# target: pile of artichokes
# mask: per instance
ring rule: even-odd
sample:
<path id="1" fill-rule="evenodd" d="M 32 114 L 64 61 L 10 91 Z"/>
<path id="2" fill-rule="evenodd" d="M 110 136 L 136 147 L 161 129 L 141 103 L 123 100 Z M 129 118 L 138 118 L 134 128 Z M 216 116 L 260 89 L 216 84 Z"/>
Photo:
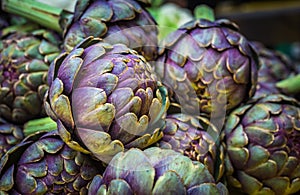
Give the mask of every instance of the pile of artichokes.
<path id="1" fill-rule="evenodd" d="M 151 0 L 89 0 L 77 1 L 73 12 L 34 0 L 1 0 L 0 28 L 0 194 L 141 194 L 268 194 L 272 195 L 295 194 L 300 192 L 300 131 L 299 70 L 286 55 L 267 47 L 263 43 L 248 39 L 239 29 L 238 25 L 225 18 L 214 19 L 211 8 L 202 9 L 201 18 L 191 17 L 189 21 L 171 30 L 163 31 L 163 14 L 154 14 Z"/>

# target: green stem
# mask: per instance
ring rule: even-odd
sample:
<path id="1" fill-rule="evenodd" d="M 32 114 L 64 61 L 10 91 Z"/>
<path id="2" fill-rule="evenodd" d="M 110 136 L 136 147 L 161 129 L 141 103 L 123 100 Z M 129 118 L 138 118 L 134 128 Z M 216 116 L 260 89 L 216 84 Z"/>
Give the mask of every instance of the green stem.
<path id="1" fill-rule="evenodd" d="M 277 82 L 276 87 L 280 88 L 285 92 L 291 94 L 293 94 L 300 93 L 300 74 L 297 75 L 293 77 L 288 78 L 281 81 Z"/>
<path id="2" fill-rule="evenodd" d="M 41 131 L 45 131 L 49 132 L 57 129 L 57 123 L 50 118 L 51 117 L 47 117 L 45 118 L 37 119 L 29 121 L 24 125 L 24 135 L 27 136 L 35 133 Z"/>
<path id="3" fill-rule="evenodd" d="M 69 22 L 72 17 L 72 14 L 60 8 L 54 7 L 51 6 L 34 0 L 2 0 L 2 9 L 7 12 L 10 13 L 14 14 L 19 15 L 35 22 L 43 26 L 54 30 L 58 32 L 62 32 L 65 25 Z"/>
<path id="4" fill-rule="evenodd" d="M 206 5 L 202 4 L 204 5 L 198 5 L 194 10 L 194 17 L 197 19 L 206 19 L 210 21 L 215 21 L 215 19 L 214 10 L 210 7 Z"/>

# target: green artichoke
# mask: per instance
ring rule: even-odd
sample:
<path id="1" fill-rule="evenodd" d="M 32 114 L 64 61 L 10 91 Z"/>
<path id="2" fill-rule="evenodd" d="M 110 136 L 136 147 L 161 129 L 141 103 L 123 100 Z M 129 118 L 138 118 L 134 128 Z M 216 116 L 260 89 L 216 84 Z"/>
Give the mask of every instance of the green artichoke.
<path id="1" fill-rule="evenodd" d="M 258 66 L 257 55 L 247 40 L 242 34 L 238 32 L 238 27 L 233 23 L 225 19 L 221 19 L 213 22 L 205 19 L 197 19 L 183 25 L 164 39 L 160 47 L 158 60 L 154 64 L 156 72 L 163 82 L 170 90 L 173 98 L 172 102 L 180 103 L 184 112 L 193 114 L 198 112 L 205 113 L 213 118 L 218 117 L 224 117 L 226 113 L 252 97 L 255 91 L 257 79 L 257 72 Z"/>
<path id="2" fill-rule="evenodd" d="M 259 42 L 251 42 L 258 55 L 259 59 L 260 67 L 258 71 L 258 75 L 257 88 L 255 93 L 254 98 L 262 97 L 271 94 L 275 94 L 282 93 L 285 92 L 276 87 L 276 83 L 291 76 L 293 76 L 297 74 L 296 66 L 292 62 L 288 56 L 281 52 L 274 50 L 268 48 Z"/>
<path id="3" fill-rule="evenodd" d="M 0 158 L 12 147 L 14 146 L 23 140 L 24 136 L 23 131 L 21 126 L 9 123 L 4 120 L 0 118 Z"/>
<path id="4" fill-rule="evenodd" d="M 163 130 L 163 138 L 157 143 L 158 147 L 165 149 L 171 149 L 187 156 L 191 159 L 195 161 L 199 161 L 205 165 L 212 175 L 214 175 L 216 180 L 220 180 L 223 175 L 224 171 L 224 150 L 222 145 L 219 145 L 220 143 L 218 130 L 216 128 L 209 120 L 203 117 L 199 116 L 195 117 L 185 114 L 174 114 L 166 116 L 166 126 Z"/>
<path id="5" fill-rule="evenodd" d="M 288 194 L 292 194 L 300 191 L 300 152 L 299 148 L 300 130 L 300 111 L 299 102 L 292 98 L 282 95 L 271 95 L 248 103 L 234 110 L 228 117 L 225 127 L 225 140 L 227 153 L 225 156 L 226 176 L 228 183 L 228 188 L 235 188 L 235 190 L 249 194 L 274 194 L 279 195 Z"/>
<path id="6" fill-rule="evenodd" d="M 36 25 L 33 25 L 33 31 L 30 24 L 27 24 L 26 30 L 31 30 L 28 32 L 23 32 L 21 26 L 15 28 L 3 29 L 0 33 L 4 38 L 0 41 L 0 116 L 6 120 L 18 124 L 22 124 L 29 120 L 46 116 L 43 107 L 43 98 L 45 93 L 48 88 L 47 81 L 47 74 L 49 65 L 54 58 L 59 55 L 60 51 L 59 47 L 60 39 L 56 34 L 44 29 L 36 29 Z M 9 30 L 13 30 L 12 34 Z"/>
<path id="7" fill-rule="evenodd" d="M 59 132 L 62 138 L 71 148 L 87 153 L 91 153 L 102 161 L 109 162 L 116 153 L 132 147 L 144 148 L 158 141 L 162 136 L 161 128 L 165 125 L 164 117 L 168 107 L 169 101 L 167 91 L 156 78 L 150 66 L 143 57 L 139 55 L 133 50 L 122 44 L 109 45 L 91 37 L 85 40 L 69 53 L 65 52 L 58 57 L 50 67 L 49 72 L 49 90 L 46 96 L 46 100 L 45 107 L 48 114 L 57 122 Z"/>
<path id="8" fill-rule="evenodd" d="M 94 176 L 103 172 L 102 164 L 98 161 L 91 159 L 91 157 L 69 148 L 61 139 L 58 135 L 57 131 L 53 131 L 48 133 L 40 132 L 27 137 L 24 141 L 12 148 L 4 155 L 0 162 L 0 194 L 66 194 L 86 194 L 86 185 L 92 180 Z"/>
<path id="9" fill-rule="evenodd" d="M 197 161 L 193 161 L 187 157 L 180 154 L 172 150 L 162 149 L 156 147 L 152 147 L 144 151 L 134 148 L 131 149 L 126 152 L 120 152 L 114 157 L 106 169 L 102 177 L 99 175 L 95 176 L 91 183 L 88 186 L 88 194 L 92 195 L 109 194 L 124 194 L 128 195 L 139 194 L 147 195 L 154 194 L 201 194 L 205 195 L 212 194 L 218 194 L 223 195 L 228 194 L 227 188 L 221 183 L 216 183 L 213 177 L 202 163 Z"/>

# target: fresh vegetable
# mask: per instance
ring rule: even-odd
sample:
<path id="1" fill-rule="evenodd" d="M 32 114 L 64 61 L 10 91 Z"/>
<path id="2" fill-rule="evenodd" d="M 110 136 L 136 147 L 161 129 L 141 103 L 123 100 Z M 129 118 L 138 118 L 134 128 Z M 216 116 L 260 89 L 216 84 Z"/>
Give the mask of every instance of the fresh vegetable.
<path id="1" fill-rule="evenodd" d="M 292 62 L 290 58 L 286 55 L 278 51 L 270 49 L 265 46 L 259 42 L 252 42 L 252 44 L 258 54 L 259 58 L 260 67 L 258 71 L 258 78 L 257 89 L 254 98 L 258 98 L 264 96 L 270 95 L 271 94 L 275 94 L 284 93 L 284 91 L 276 87 L 277 82 L 297 74 L 296 66 Z"/>
<path id="2" fill-rule="evenodd" d="M 19 124 L 23 124 L 29 120 L 45 116 L 43 105 L 44 94 L 48 88 L 47 81 L 47 76 L 49 65 L 60 52 L 59 43 L 60 45 L 60 38 L 54 33 L 45 29 L 41 29 L 35 24 L 25 24 L 27 25 L 10 26 L 3 29 L 0 33 L 2 37 L 0 41 L 0 116 L 9 122 Z"/>
<path id="3" fill-rule="evenodd" d="M 99 162 L 94 160 L 89 156 L 73 150 L 64 143 L 58 135 L 57 131 L 53 131 L 48 133 L 39 132 L 28 137 L 22 142 L 9 150 L 3 157 L 0 162 L 0 193 L 5 194 L 80 194 L 78 193 L 86 194 L 86 185 L 92 180 L 94 176 L 103 172 L 103 166 Z"/>
<path id="4" fill-rule="evenodd" d="M 215 176 L 216 180 L 220 180 L 223 175 L 224 169 L 224 148 L 218 144 L 220 143 L 219 136 L 220 132 L 209 120 L 203 117 L 199 116 L 191 116 L 186 114 L 177 114 L 167 115 L 166 120 L 166 126 L 163 130 L 163 137 L 158 143 L 158 147 L 165 149 L 171 149 L 187 156 L 194 161 L 198 161 L 204 164 L 210 172 L 211 174 Z"/>
<path id="5" fill-rule="evenodd" d="M 161 128 L 165 125 L 164 116 L 168 107 L 169 103 L 168 95 L 166 90 L 157 79 L 149 64 L 145 60 L 142 56 L 138 55 L 135 51 L 122 44 L 111 45 L 100 41 L 99 39 L 87 38 L 73 50 L 70 53 L 66 52 L 60 55 L 50 67 L 49 76 L 49 91 L 46 97 L 47 101 L 45 105 L 48 114 L 57 122 L 59 132 L 64 141 L 72 148 L 87 153 L 91 153 L 104 162 L 109 162 L 114 155 L 119 152 L 132 147 L 144 148 L 158 141 L 162 136 Z"/>
<path id="6" fill-rule="evenodd" d="M 139 52 L 148 60 L 154 60 L 157 56 L 157 27 L 156 23 L 152 17 L 142 5 L 146 5 L 150 2 L 147 0 L 141 0 L 141 4 L 134 0 L 87 0 L 77 1 L 74 14 L 59 8 L 54 7 L 42 3 L 30 0 L 25 0 L 21 2 L 17 0 L 4 0 L 2 5 L 3 9 L 9 12 L 21 15 L 49 28 L 63 32 L 64 42 L 64 48 L 66 51 L 70 51 L 78 44 L 87 37 L 92 36 L 102 38 L 107 42 L 113 44 L 118 43 L 122 43 Z"/>
<path id="7" fill-rule="evenodd" d="M 249 194 L 292 194 L 300 191 L 300 152 L 299 148 L 300 126 L 300 111 L 299 102 L 292 98 L 282 95 L 270 95 L 266 97 L 246 104 L 234 110 L 228 117 L 225 128 L 225 141 L 227 154 L 225 158 L 226 162 L 226 175 L 229 188 L 235 188 L 242 192 Z"/>
<path id="8" fill-rule="evenodd" d="M 114 157 L 106 169 L 102 178 L 101 175 L 95 176 L 91 183 L 89 184 L 88 189 L 89 194 L 144 194 L 146 195 L 155 194 L 220 194 L 224 195 L 229 193 L 226 188 L 222 183 L 216 183 L 213 177 L 202 163 L 194 161 L 183 155 L 172 150 L 162 149 L 156 147 L 152 147 L 143 151 L 133 148 L 126 152 L 120 152 Z"/>
<path id="9" fill-rule="evenodd" d="M 182 112 L 196 114 L 200 112 L 205 113 L 212 118 L 219 117 L 224 117 L 228 112 L 253 96 L 256 87 L 258 63 L 256 54 L 245 37 L 238 31 L 238 26 L 228 20 L 223 19 L 215 21 L 211 21 L 204 19 L 198 19 L 187 23 L 171 34 L 164 39 L 159 51 L 159 57 L 156 64 L 154 63 L 156 73 L 162 81 L 169 89 L 173 98 L 172 102 L 176 102 L 182 105 Z"/>

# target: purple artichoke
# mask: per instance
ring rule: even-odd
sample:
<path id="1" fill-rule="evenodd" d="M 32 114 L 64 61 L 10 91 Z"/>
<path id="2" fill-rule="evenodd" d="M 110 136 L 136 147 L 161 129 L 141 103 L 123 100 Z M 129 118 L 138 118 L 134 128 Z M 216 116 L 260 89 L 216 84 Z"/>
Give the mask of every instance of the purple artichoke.
<path id="1" fill-rule="evenodd" d="M 167 115 L 166 120 L 166 126 L 163 130 L 163 137 L 158 143 L 158 147 L 166 149 L 171 149 L 187 156 L 194 161 L 199 161 L 205 165 L 212 175 L 214 175 L 217 181 L 222 177 L 224 170 L 224 150 L 222 145 L 220 146 L 219 134 L 217 129 L 210 121 L 205 118 L 200 116 L 196 117 L 184 114 L 173 114 L 171 115 Z"/>
<path id="2" fill-rule="evenodd" d="M 23 140 L 24 136 L 23 131 L 21 126 L 9 123 L 4 120 L 0 118 L 0 158 L 12 147 L 14 146 Z"/>
<path id="3" fill-rule="evenodd" d="M 256 92 L 253 98 L 257 98 L 272 94 L 279 94 L 284 92 L 277 88 L 276 87 L 276 83 L 288 77 L 293 76 L 297 74 L 296 66 L 292 62 L 287 55 L 275 50 L 269 49 L 259 42 L 253 42 L 251 43 L 258 54 L 259 58 L 260 67 L 258 71 L 258 80 Z"/>
<path id="4" fill-rule="evenodd" d="M 236 25 L 230 21 L 222 19 L 213 22 L 203 19 L 199 19 L 187 23 L 165 38 L 159 51 L 159 57 L 154 66 L 156 72 L 163 82 L 169 89 L 173 95 L 173 100 L 181 105 L 184 112 L 191 113 L 199 113 L 199 111 L 215 117 L 220 117 L 225 116 L 225 112 L 233 109 L 253 96 L 256 87 L 258 63 L 256 54 L 245 37 L 239 33 Z"/>
<path id="5" fill-rule="evenodd" d="M 75 13 L 72 22 L 65 28 L 64 35 L 64 47 L 66 51 L 70 51 L 79 43 L 84 39 L 90 36 L 102 38 L 111 44 L 122 43 L 126 45 L 130 48 L 134 49 L 144 56 L 148 60 L 154 60 L 157 56 L 157 37 L 158 31 L 156 25 L 156 23 L 150 14 L 138 3 L 134 0 L 87 0 L 83 1 L 78 1 L 75 9 Z M 145 3 L 149 2 L 144 0 L 145 1 L 141 1 Z"/>
<path id="6" fill-rule="evenodd" d="M 133 50 L 122 44 L 111 45 L 89 37 L 69 53 L 64 53 L 54 61 L 50 68 L 49 75 L 49 90 L 46 96 L 46 101 L 45 106 L 48 114 L 57 122 L 59 132 L 64 141 L 72 148 L 87 153 L 91 153 L 102 161 L 109 162 L 114 155 L 119 152 L 132 147 L 144 148 L 158 141 L 162 136 L 161 128 L 163 127 L 165 122 L 164 117 L 169 104 L 168 94 L 166 90 L 157 79 L 150 66 L 143 57 L 139 55 Z"/>
<path id="7" fill-rule="evenodd" d="M 92 180 L 94 176 L 103 172 L 103 168 L 100 162 L 94 160 L 89 156 L 73 150 L 66 145 L 57 134 L 57 131 L 53 131 L 48 133 L 39 132 L 28 137 L 22 142 L 9 150 L 3 157 L 0 162 L 0 193 L 3 194 L 59 194 L 86 194 L 86 185 Z"/>
<path id="8" fill-rule="evenodd" d="M 0 42 L 0 116 L 9 122 L 19 124 L 23 124 L 29 120 L 45 116 L 43 105 L 44 94 L 48 88 L 47 81 L 47 74 L 49 67 L 49 65 L 54 58 L 59 55 L 60 50 L 59 47 L 60 40 L 58 36 L 52 32 L 44 29 L 37 29 L 36 25 L 27 24 L 27 26 L 17 26 L 14 28 L 4 29 L 0 34 L 2 34 L 3 38 Z M 12 29 L 12 34 L 10 31 Z"/>
<path id="9" fill-rule="evenodd" d="M 264 98 L 250 102 L 234 110 L 228 117 L 225 127 L 225 139 L 227 155 L 225 156 L 226 176 L 229 188 L 234 188 L 240 192 L 244 192 L 248 194 L 275 194 L 277 195 L 299 193 L 300 191 L 300 128 L 300 111 L 299 102 L 292 98 L 282 95 L 270 95 Z"/>
<path id="10" fill-rule="evenodd" d="M 126 152 L 120 152 L 114 157 L 104 172 L 103 177 L 99 176 L 95 176 L 91 183 L 88 186 L 88 194 L 127 194 L 125 195 L 142 194 L 146 195 L 155 194 L 201 194 L 205 195 L 212 194 L 218 194 L 223 195 L 228 194 L 226 187 L 221 183 L 216 183 L 213 177 L 202 163 L 194 161 L 183 155 L 172 150 L 162 149 L 156 147 L 152 147 L 144 151 L 134 148 L 131 149 Z"/>

